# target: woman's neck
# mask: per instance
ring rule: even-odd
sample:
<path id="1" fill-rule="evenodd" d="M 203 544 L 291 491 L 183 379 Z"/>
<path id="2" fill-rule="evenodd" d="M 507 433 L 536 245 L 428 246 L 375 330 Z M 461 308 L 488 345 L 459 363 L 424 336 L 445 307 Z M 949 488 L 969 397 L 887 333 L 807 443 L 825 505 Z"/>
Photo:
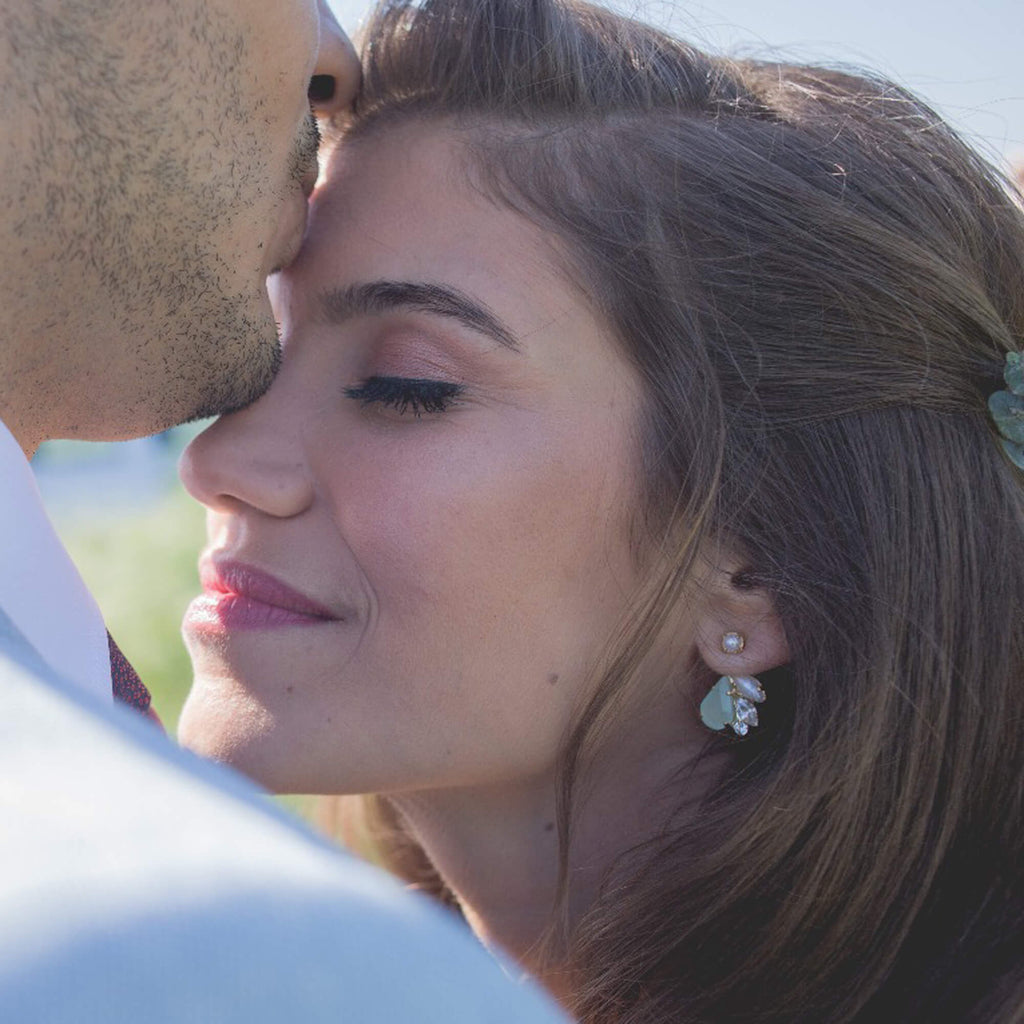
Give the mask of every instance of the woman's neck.
<path id="1" fill-rule="evenodd" d="M 528 967 L 532 966 L 532 951 L 549 920 L 557 885 L 558 845 L 554 806 L 554 787 L 550 782 L 480 789 L 450 789 L 394 797 L 392 802 L 457 900 L 468 923 L 482 942 L 510 953 Z"/>
<path id="2" fill-rule="evenodd" d="M 553 919 L 558 884 L 559 848 L 555 804 L 555 774 L 527 780 L 515 785 L 440 790 L 392 797 L 392 801 L 448 887 L 455 895 L 470 926 L 483 943 L 508 952 L 564 999 L 566 985 L 550 961 L 563 959 L 568 951 L 541 947 Z M 621 735 L 595 763 L 574 803 L 565 922 L 570 935 L 626 852 L 656 836 L 670 816 L 678 822 L 680 805 L 695 806 L 722 767 L 718 759 L 703 762 L 680 778 L 680 767 L 695 761 L 693 738 L 665 717 L 665 728 L 653 727 L 661 742 L 651 744 L 651 730 L 638 729 L 633 736 L 646 732 L 647 742 L 640 747 Z"/>

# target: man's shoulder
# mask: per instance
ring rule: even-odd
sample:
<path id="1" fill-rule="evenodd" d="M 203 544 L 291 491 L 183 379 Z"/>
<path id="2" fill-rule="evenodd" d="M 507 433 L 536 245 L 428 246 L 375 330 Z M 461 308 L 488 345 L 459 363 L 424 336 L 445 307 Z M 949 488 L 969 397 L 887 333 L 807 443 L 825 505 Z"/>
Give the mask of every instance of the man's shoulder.
<path id="1" fill-rule="evenodd" d="M 0 894 L 0 1019 L 48 1022 L 141 1020 L 266 1021 L 290 1018 L 313 1021 L 555 1021 L 559 1018 L 535 992 L 507 981 L 500 968 L 439 909 L 405 893 L 388 878 L 319 841 L 267 803 L 267 798 L 237 775 L 178 750 L 145 721 L 124 709 L 98 707 L 5 646 L 0 647 Z"/>

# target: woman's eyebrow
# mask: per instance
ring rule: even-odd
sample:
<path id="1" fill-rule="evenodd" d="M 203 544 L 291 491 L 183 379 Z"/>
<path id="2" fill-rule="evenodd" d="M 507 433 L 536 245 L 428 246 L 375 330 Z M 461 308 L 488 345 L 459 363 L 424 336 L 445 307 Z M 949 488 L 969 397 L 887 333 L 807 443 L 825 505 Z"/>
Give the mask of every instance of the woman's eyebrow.
<path id="1" fill-rule="evenodd" d="M 402 310 L 419 311 L 456 320 L 465 326 L 492 339 L 505 348 L 518 353 L 520 346 L 513 332 L 487 307 L 458 290 L 446 285 L 422 282 L 379 280 L 322 291 L 319 297 L 320 316 L 327 322 L 337 324 L 357 316 L 379 314 Z"/>

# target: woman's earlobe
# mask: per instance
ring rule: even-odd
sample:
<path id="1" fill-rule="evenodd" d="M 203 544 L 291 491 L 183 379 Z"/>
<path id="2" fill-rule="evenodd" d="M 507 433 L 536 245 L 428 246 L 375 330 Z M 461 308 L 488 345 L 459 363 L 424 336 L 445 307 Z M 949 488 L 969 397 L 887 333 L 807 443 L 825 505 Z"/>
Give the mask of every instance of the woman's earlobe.
<path id="1" fill-rule="evenodd" d="M 750 583 L 751 575 L 727 566 L 713 569 L 702 587 L 702 608 L 697 621 L 696 640 L 699 657 L 718 676 L 753 676 L 788 663 L 790 656 L 789 647 L 782 622 L 776 610 L 773 595 L 763 587 Z"/>
<path id="2" fill-rule="evenodd" d="M 771 595 L 767 590 L 749 582 L 751 575 L 718 567 L 710 572 L 702 590 L 702 609 L 698 617 L 696 643 L 700 659 L 719 677 L 700 703 L 700 718 L 709 729 L 719 731 L 730 728 L 739 736 L 744 736 L 758 724 L 758 705 L 766 700 L 766 694 L 758 678 L 759 674 L 784 664 L 789 660 L 789 646 Z"/>

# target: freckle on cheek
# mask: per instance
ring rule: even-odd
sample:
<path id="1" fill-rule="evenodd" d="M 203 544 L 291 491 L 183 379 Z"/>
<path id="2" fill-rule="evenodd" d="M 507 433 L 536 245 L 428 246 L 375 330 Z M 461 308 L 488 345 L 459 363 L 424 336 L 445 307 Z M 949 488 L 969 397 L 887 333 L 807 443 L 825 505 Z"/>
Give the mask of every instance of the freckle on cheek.
<path id="1" fill-rule="evenodd" d="M 559 680 L 559 674 L 553 673 L 548 676 L 547 682 L 552 686 L 557 684 Z"/>

